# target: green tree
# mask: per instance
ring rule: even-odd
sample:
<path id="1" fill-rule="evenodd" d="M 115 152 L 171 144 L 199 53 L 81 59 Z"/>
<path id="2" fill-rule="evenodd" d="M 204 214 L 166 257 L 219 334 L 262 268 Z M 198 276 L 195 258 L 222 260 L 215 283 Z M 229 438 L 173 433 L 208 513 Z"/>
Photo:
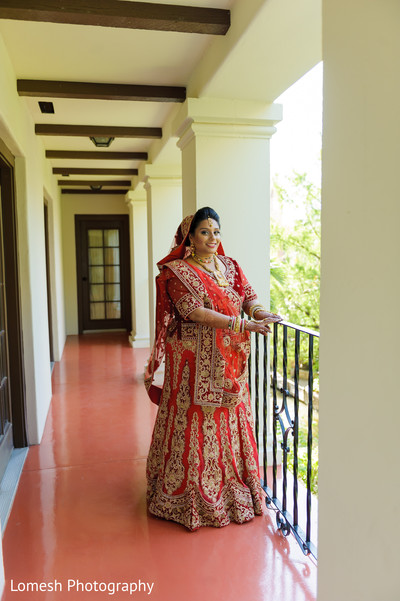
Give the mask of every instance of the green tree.
<path id="1" fill-rule="evenodd" d="M 281 314 L 287 321 L 319 331 L 320 253 L 320 230 L 321 196 L 319 188 L 309 181 L 307 174 L 294 173 L 284 184 L 274 182 L 277 207 L 276 213 L 280 213 L 280 219 L 275 218 L 271 219 L 271 304 L 272 310 Z"/>
<path id="2" fill-rule="evenodd" d="M 319 331 L 320 265 L 320 239 L 321 193 L 319 188 L 309 180 L 308 175 L 295 173 L 283 183 L 274 182 L 276 204 L 272 211 L 271 228 L 271 309 L 283 316 L 286 321 L 315 330 Z M 300 419 L 299 433 L 298 476 L 307 485 L 307 439 L 308 435 L 307 422 L 304 416 Z M 313 494 L 318 494 L 318 411 L 314 410 L 311 488 Z M 294 331 L 288 328 L 288 376 L 293 378 L 294 362 Z M 319 388 L 319 341 L 317 337 L 314 341 L 314 359 L 313 363 L 314 373 L 313 388 L 316 393 Z M 301 336 L 299 361 L 301 369 L 308 371 L 308 336 Z M 293 472 L 293 442 L 290 438 L 291 453 L 287 456 L 289 469 Z M 278 364 L 282 366 L 282 337 L 278 343 Z"/>

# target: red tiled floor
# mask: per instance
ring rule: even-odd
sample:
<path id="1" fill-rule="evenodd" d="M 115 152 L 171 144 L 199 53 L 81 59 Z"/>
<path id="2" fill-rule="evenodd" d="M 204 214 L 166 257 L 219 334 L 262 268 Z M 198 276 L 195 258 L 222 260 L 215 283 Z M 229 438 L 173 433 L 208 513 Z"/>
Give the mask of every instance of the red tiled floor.
<path id="1" fill-rule="evenodd" d="M 204 528 L 192 534 L 176 524 L 147 516 L 145 498 L 145 464 L 156 408 L 149 401 L 143 387 L 143 366 L 149 351 L 129 348 L 126 337 L 119 334 L 68 337 L 62 361 L 55 366 L 53 377 L 54 394 L 42 443 L 30 449 L 3 541 L 6 586 L 2 601 L 77 601 L 87 599 L 150 599 L 154 601 L 263 601 L 315 601 L 316 569 L 311 560 L 303 556 L 292 537 L 284 538 L 275 532 L 274 517 L 271 511 L 245 525 L 232 524 L 222 529 Z M 59 583 L 57 592 L 20 592 L 11 590 L 11 579 L 15 590 L 19 583 Z M 112 591 L 118 582 L 140 586 L 140 591 Z M 87 588 L 83 591 L 68 590 L 68 580 L 79 581 Z M 104 591 L 88 591 L 95 581 L 100 588 L 111 587 Z"/>

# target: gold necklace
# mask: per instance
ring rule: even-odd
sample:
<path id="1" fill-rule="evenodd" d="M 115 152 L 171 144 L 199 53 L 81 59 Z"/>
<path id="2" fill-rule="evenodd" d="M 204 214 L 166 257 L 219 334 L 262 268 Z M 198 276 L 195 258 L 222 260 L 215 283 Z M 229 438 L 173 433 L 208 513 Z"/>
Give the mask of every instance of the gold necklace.
<path id="1" fill-rule="evenodd" d="M 201 264 L 209 264 L 213 261 L 214 257 L 214 255 L 212 255 L 209 257 L 205 257 L 203 258 L 198 256 L 195 252 L 196 251 L 192 251 L 192 256 L 194 259 L 196 261 Z"/>
<path id="2" fill-rule="evenodd" d="M 216 258 L 214 255 L 214 260 L 215 270 L 210 269 L 207 265 L 200 263 L 194 255 L 192 255 L 193 259 L 204 269 L 214 275 L 215 278 L 217 282 L 220 287 L 227 287 L 230 285 L 221 271 Z"/>

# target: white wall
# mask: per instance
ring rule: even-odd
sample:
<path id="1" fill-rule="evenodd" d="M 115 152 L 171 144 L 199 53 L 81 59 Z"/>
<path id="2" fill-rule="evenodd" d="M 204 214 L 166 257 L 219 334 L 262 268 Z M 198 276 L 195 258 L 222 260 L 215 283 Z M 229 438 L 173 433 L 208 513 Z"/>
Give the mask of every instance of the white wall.
<path id="1" fill-rule="evenodd" d="M 323 0 L 324 50 L 324 114 L 322 202 L 322 260 L 320 381 L 319 584 L 318 601 L 394 601 L 399 599 L 399 553 L 400 521 L 399 438 L 400 408 L 398 386 L 400 326 L 399 313 L 400 212 L 399 189 L 400 127 L 399 113 L 400 101 L 400 3 L 396 0 Z"/>
<path id="2" fill-rule="evenodd" d="M 30 444 L 38 443 L 41 439 L 51 397 L 51 381 L 49 352 L 44 224 L 44 191 L 54 207 L 53 215 L 57 216 L 59 201 L 58 191 L 55 179 L 51 173 L 50 165 L 44 162 L 44 150 L 40 139 L 35 136 L 33 121 L 25 106 L 24 101 L 17 95 L 15 82 L 16 78 L 1 36 L 0 38 L 0 136 L 15 157 L 16 198 L 21 299 L 28 430 L 28 436 Z M 60 267 L 58 234 L 59 224 L 56 216 L 53 225 L 55 262 L 53 267 Z M 61 311 L 62 283 L 57 281 L 54 288 L 56 310 Z M 57 333 L 58 355 L 61 353 L 65 338 L 62 326 Z M 59 313 L 56 318 L 63 319 Z"/>
<path id="3" fill-rule="evenodd" d="M 63 257 L 64 261 L 64 287 L 65 323 L 67 335 L 78 334 L 78 314 L 77 291 L 76 266 L 75 225 L 75 215 L 80 214 L 129 214 L 129 209 L 122 195 L 67 195 L 62 196 L 61 208 Z"/>

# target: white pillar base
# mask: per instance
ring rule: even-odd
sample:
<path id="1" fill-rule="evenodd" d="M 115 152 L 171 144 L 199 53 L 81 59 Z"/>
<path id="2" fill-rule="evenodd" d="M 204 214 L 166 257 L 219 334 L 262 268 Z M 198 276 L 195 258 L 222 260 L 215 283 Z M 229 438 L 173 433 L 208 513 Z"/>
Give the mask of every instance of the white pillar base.
<path id="1" fill-rule="evenodd" d="M 148 337 L 142 337 L 144 338 L 139 337 L 135 337 L 131 334 L 129 337 L 129 342 L 132 348 L 149 348 L 150 346 L 150 338 Z"/>

